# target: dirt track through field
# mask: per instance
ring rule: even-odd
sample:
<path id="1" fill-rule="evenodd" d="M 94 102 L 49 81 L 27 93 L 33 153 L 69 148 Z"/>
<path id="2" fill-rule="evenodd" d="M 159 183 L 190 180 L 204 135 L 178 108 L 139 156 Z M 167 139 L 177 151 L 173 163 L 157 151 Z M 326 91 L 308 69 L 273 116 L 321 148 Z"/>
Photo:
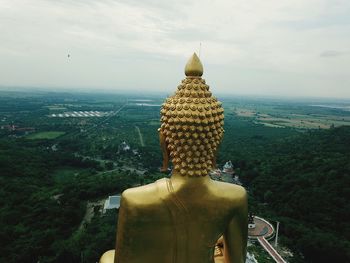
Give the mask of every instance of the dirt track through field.
<path id="1" fill-rule="evenodd" d="M 138 126 L 135 126 L 136 129 L 139 135 L 140 143 L 143 148 L 145 145 L 144 143 L 142 134 Z"/>

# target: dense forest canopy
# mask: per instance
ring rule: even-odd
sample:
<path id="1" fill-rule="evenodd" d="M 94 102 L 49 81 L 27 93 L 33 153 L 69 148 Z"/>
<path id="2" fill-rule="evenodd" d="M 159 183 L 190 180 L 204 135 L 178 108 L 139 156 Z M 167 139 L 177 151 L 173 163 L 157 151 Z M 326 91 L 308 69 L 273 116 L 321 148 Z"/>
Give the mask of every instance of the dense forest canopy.
<path id="1" fill-rule="evenodd" d="M 264 214 L 281 222 L 281 233 L 289 247 L 301 252 L 307 262 L 346 262 L 350 260 L 350 227 L 348 223 L 350 216 L 350 205 L 348 201 L 350 197 L 350 127 L 342 127 L 329 130 L 313 131 L 265 145 L 264 150 L 242 167 L 242 179 L 247 185 L 253 200 L 251 204 L 251 210 Z M 264 206 L 258 206 L 257 203 L 264 204 Z"/>
<path id="2" fill-rule="evenodd" d="M 268 210 L 272 211 L 283 224 L 282 232 L 288 239 L 288 244 L 302 252 L 306 259 L 315 262 L 346 262 L 350 260 L 350 226 L 348 222 L 350 215 L 350 127 L 343 127 L 324 131 L 316 131 L 307 133 L 292 139 L 287 139 L 282 143 L 274 144 L 270 150 L 274 155 L 261 163 L 259 167 L 259 175 L 252 179 L 250 183 L 255 199 L 268 204 Z"/>

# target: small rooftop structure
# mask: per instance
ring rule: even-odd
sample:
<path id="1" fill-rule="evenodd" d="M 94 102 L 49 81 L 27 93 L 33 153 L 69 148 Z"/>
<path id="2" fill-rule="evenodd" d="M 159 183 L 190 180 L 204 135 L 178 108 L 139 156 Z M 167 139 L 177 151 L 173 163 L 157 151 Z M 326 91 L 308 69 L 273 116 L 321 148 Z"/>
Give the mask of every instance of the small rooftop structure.
<path id="1" fill-rule="evenodd" d="M 248 215 L 248 229 L 254 229 L 256 226 L 254 219 L 254 215 L 250 212 Z"/>
<path id="2" fill-rule="evenodd" d="M 231 174 L 231 175 L 235 173 L 234 170 L 234 169 L 233 165 L 231 161 L 228 161 L 228 163 L 227 161 L 223 167 L 223 173 Z"/>
<path id="3" fill-rule="evenodd" d="M 114 196 L 109 196 L 106 200 L 104 204 L 103 213 L 107 212 L 106 211 L 106 210 L 111 209 L 119 209 L 120 205 L 121 196 L 120 195 L 116 195 Z"/>
<path id="4" fill-rule="evenodd" d="M 239 177 L 235 172 L 234 167 L 231 161 L 227 161 L 223 167 L 223 169 L 222 170 L 218 169 L 214 169 L 209 172 L 210 177 L 214 180 L 216 180 L 234 184 L 238 185 L 242 185 L 241 181 L 240 181 Z"/>
<path id="5" fill-rule="evenodd" d="M 119 150 L 125 151 L 129 151 L 131 148 L 124 140 L 119 146 Z"/>

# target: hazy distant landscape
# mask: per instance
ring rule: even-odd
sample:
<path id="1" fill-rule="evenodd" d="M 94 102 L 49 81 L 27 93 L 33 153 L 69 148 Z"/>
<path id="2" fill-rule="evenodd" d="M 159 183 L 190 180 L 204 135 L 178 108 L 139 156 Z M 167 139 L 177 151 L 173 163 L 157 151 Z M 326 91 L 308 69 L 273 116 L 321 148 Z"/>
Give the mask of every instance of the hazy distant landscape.
<path id="1" fill-rule="evenodd" d="M 225 111 L 224 138 L 217 153 L 217 167 L 222 168 L 230 159 L 235 174 L 220 175 L 220 170 L 213 170 L 219 175 L 213 179 L 244 185 L 249 195 L 249 211 L 271 223 L 270 230 L 280 222 L 277 252 L 290 263 L 327 263 L 350 262 L 350 33 L 350 1 L 340 0 L 291 1 L 225 0 L 220 1 L 100 0 L 79 1 L 69 0 L 0 0 L 0 263 L 95 263 L 104 252 L 115 247 L 118 209 L 103 210 L 110 196 L 119 195 L 128 188 L 147 184 L 170 174 L 159 173 L 162 159 L 157 130 L 160 126 L 160 110 L 163 100 L 174 92 L 184 74 L 203 73 L 211 92 L 222 102 Z M 248 255 L 254 255 L 259 263 L 276 262 L 261 246 L 248 241 Z M 185 66 L 194 51 L 202 63 L 188 71 Z"/>
<path id="2" fill-rule="evenodd" d="M 0 91 L 0 239 L 3 244 L 0 249 L 0 262 L 96 262 L 103 252 L 114 247 L 117 218 L 116 210 L 101 213 L 103 202 L 109 195 L 118 194 L 127 188 L 149 183 L 165 175 L 158 172 L 161 162 L 157 130 L 159 126 L 159 110 L 165 96 L 122 94 L 39 92 L 22 92 Z M 232 160 L 238 174 L 249 193 L 251 211 L 272 221 L 281 221 L 281 253 L 289 252 L 288 262 L 345 262 L 350 260 L 350 228 L 348 222 L 350 208 L 348 201 L 350 194 L 350 119 L 349 102 L 276 99 L 226 96 L 222 99 L 225 110 L 225 134 L 218 156 L 218 166 L 222 166 L 227 160 Z M 255 253 L 260 262 L 271 262 L 265 251 L 253 246 L 248 249 Z"/>

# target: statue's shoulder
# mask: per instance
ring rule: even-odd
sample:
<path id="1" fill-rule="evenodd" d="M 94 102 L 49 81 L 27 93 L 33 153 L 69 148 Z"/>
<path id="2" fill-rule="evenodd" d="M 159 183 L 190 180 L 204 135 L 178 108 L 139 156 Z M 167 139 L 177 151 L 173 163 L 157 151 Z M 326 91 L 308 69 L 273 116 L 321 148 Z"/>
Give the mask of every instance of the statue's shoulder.
<path id="1" fill-rule="evenodd" d="M 126 189 L 122 194 L 122 204 L 125 206 L 131 206 L 135 207 L 148 205 L 155 204 L 155 205 L 160 202 L 157 184 L 158 180 L 157 182 L 137 187 Z"/>
<path id="2" fill-rule="evenodd" d="M 221 197 L 230 201 L 241 202 L 246 202 L 247 197 L 247 193 L 245 188 L 241 186 L 233 184 L 222 182 L 215 181 L 216 190 L 217 194 L 221 196 Z"/>
<path id="3" fill-rule="evenodd" d="M 142 186 L 126 189 L 122 194 L 120 212 L 128 214 L 128 223 L 137 222 L 140 220 L 144 222 L 146 219 L 150 221 L 154 220 L 154 218 L 160 218 L 165 215 L 164 211 L 168 212 L 160 196 L 157 182 Z"/>

